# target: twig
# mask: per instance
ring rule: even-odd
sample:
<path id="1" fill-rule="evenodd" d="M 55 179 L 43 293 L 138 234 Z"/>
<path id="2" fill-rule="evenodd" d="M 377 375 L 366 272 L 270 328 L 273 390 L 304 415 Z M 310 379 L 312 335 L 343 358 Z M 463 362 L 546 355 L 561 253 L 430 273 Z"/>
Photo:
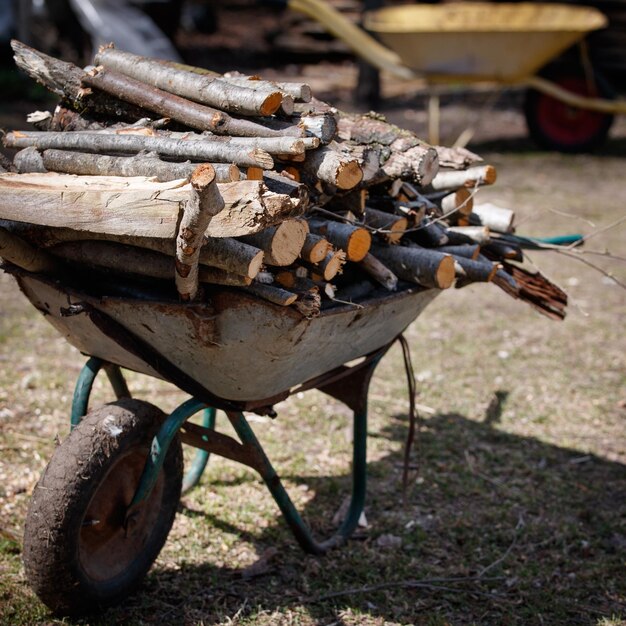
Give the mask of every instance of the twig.
<path id="1" fill-rule="evenodd" d="M 595 223 L 581 216 L 573 214 L 567 212 L 552 208 L 548 207 L 541 207 L 542 209 L 558 215 L 574 219 L 578 219 L 588 224 L 593 228 L 597 227 Z"/>
<path id="2" fill-rule="evenodd" d="M 576 253 L 579 254 L 588 254 L 600 256 L 603 256 L 611 260 L 626 262 L 626 257 L 617 256 L 611 253 L 607 250 L 603 251 L 591 250 L 577 250 Z"/>
<path id="3" fill-rule="evenodd" d="M 580 240 L 573 243 L 569 245 L 566 249 L 571 249 L 594 237 L 618 225 L 626 220 L 626 216 L 622 216 L 622 217 L 607 225 L 601 228 L 586 235 Z"/>
<path id="4" fill-rule="evenodd" d="M 310 209 L 317 213 L 329 216 L 338 221 L 363 228 L 373 233 L 380 234 L 393 234 L 397 231 L 379 228 L 375 228 L 359 221 L 341 216 L 336 213 L 320 207 L 315 206 Z M 457 207 L 435 218 L 430 219 L 429 224 L 445 221 L 446 218 L 455 213 L 469 202 L 479 191 L 479 187 L 475 186 L 472 191 L 470 196 Z M 406 229 L 401 233 L 405 234 L 419 231 L 427 227 L 427 225 L 421 225 L 411 228 Z"/>
<path id="5" fill-rule="evenodd" d="M 306 599 L 304 601 L 308 603 L 315 603 L 347 595 L 353 595 L 394 588 L 428 588 L 446 590 L 457 592 L 460 589 L 439 585 L 439 583 L 445 583 L 482 582 L 502 580 L 505 577 L 493 577 L 485 578 L 478 576 L 472 577 L 444 578 L 433 578 L 427 579 L 392 581 L 375 585 L 367 585 L 362 587 L 350 588 Z M 492 597 L 491 595 L 476 591 L 482 595 Z"/>
<path id="6" fill-rule="evenodd" d="M 556 250 L 554 251 L 565 256 L 576 259 L 588 266 L 592 268 L 614 281 L 617 285 L 626 290 L 626 283 L 624 283 L 617 278 L 610 272 L 591 262 L 586 259 L 582 258 L 579 254 L 574 252 L 570 252 L 569 247 L 563 250 Z"/>
<path id="7" fill-rule="evenodd" d="M 497 559 L 493 562 L 482 569 L 478 575 L 478 578 L 482 578 L 488 571 L 494 568 L 505 560 L 508 556 L 515 546 L 518 540 L 524 525 L 523 519 L 520 514 L 515 530 L 515 535 L 512 542 L 504 553 Z"/>

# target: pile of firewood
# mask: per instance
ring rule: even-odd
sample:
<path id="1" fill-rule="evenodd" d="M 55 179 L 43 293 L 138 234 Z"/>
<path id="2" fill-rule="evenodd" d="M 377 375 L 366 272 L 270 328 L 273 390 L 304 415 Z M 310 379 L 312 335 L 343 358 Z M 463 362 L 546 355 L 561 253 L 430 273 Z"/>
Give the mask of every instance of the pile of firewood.
<path id="1" fill-rule="evenodd" d="M 433 147 L 375 115 L 360 116 L 343 113 L 313 98 L 308 84 L 274 83 L 235 73 L 220 75 L 198 68 L 135 56 L 107 46 L 99 51 L 92 66 L 83 70 L 13 41 L 16 65 L 61 98 L 54 112 L 37 112 L 28 117 L 37 130 L 7 132 L 4 147 L 20 150 L 0 178 L 0 257 L 29 270 L 70 274 L 89 268 L 92 284 L 101 276 L 175 284 L 181 300 L 199 299 L 217 285 L 237 288 L 281 306 L 293 306 L 308 318 L 337 303 L 358 303 L 382 292 L 417 286 L 442 289 L 480 281 L 493 283 L 552 317 L 563 318 L 566 295 L 542 276 L 521 269 L 522 251 L 513 236 L 513 211 L 473 201 L 477 188 L 495 182 L 496 170 L 468 150 Z"/>

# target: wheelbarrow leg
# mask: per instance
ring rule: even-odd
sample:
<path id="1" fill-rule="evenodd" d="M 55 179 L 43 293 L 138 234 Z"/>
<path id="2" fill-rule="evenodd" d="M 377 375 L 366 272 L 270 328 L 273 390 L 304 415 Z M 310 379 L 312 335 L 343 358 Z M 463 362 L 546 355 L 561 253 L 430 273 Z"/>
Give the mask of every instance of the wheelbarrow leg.
<path id="1" fill-rule="evenodd" d="M 243 444 L 249 446 L 255 450 L 258 456 L 257 468 L 299 544 L 307 552 L 313 554 L 323 554 L 328 550 L 345 542 L 355 530 L 364 507 L 366 488 L 366 460 L 367 414 L 365 409 L 354 413 L 353 483 L 352 496 L 348 514 L 336 534 L 324 542 L 319 542 L 315 540 L 310 530 L 298 512 L 249 424 L 242 413 L 226 413 Z"/>
<path id="2" fill-rule="evenodd" d="M 198 448 L 196 452 L 190 468 L 185 475 L 183 479 L 182 489 L 182 493 L 187 493 L 197 485 L 205 469 L 209 459 L 210 454 L 208 451 Z M 202 418 L 202 426 L 207 429 L 214 430 L 216 421 L 216 409 L 213 407 L 203 409 Z"/>
<path id="3" fill-rule="evenodd" d="M 104 369 L 113 389 L 116 399 L 127 398 L 131 397 L 125 380 L 119 367 L 96 357 L 91 357 L 87 362 L 81 371 L 76 384 L 73 399 L 71 411 L 71 428 L 74 428 L 86 414 L 94 381 L 100 370 Z"/>
<path id="4" fill-rule="evenodd" d="M 180 429 L 183 442 L 249 466 L 260 474 L 275 500 L 300 546 L 307 552 L 314 554 L 323 554 L 328 550 L 345 542 L 356 529 L 365 504 L 366 481 L 367 401 L 369 384 L 375 368 L 389 346 L 379 351 L 362 366 L 338 368 L 338 373 L 329 381 L 316 385 L 319 390 L 340 400 L 353 410 L 354 427 L 352 497 L 347 516 L 338 530 L 331 538 L 322 542 L 316 541 L 309 528 L 304 522 L 243 413 L 236 411 L 225 411 L 239 438 L 239 442 L 229 436 L 217 432 L 213 429 L 185 423 L 189 418 L 207 405 L 193 397 L 181 405 L 167 418 L 152 441 L 151 449 L 136 491 L 126 513 L 127 520 L 131 517 L 135 508 L 150 494 L 163 463 L 169 446 Z"/>

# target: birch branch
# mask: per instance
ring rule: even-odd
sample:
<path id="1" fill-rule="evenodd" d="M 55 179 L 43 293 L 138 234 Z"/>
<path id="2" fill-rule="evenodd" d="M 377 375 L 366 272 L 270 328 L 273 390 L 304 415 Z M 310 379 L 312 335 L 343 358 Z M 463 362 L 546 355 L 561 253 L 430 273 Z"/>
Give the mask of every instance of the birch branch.
<path id="1" fill-rule="evenodd" d="M 102 65 L 107 68 L 171 93 L 229 112 L 244 115 L 257 115 L 264 116 L 271 115 L 277 111 L 283 99 L 281 91 L 268 85 L 261 85 L 256 88 L 251 88 L 246 85 L 240 86 L 216 76 L 203 75 L 178 68 L 173 68 L 154 59 L 121 51 L 109 46 L 103 46 L 94 59 L 94 65 Z"/>
<path id="2" fill-rule="evenodd" d="M 121 157 L 51 149 L 39 153 L 35 147 L 22 149 L 13 159 L 20 173 L 52 171 L 80 175 L 117 176 L 130 177 L 141 176 L 154 178 L 160 182 L 189 178 L 198 165 L 190 162 L 180 163 L 162 161 L 154 154 L 143 155 L 139 154 L 132 157 Z M 215 171 L 217 183 L 238 181 L 241 175 L 237 166 L 230 164 L 217 163 L 211 164 Z"/>
<path id="3" fill-rule="evenodd" d="M 4 145 L 9 148 L 24 148 L 32 146 L 39 150 L 54 149 L 83 151 L 93 153 L 108 152 L 130 154 L 143 151 L 154 152 L 164 156 L 208 162 L 234 163 L 241 166 L 249 166 L 269 169 L 273 168 L 273 159 L 266 151 L 256 148 L 250 148 L 218 142 L 214 142 L 207 138 L 200 141 L 192 141 L 140 135 L 81 132 L 66 133 L 62 132 L 39 132 L 15 131 L 7 134 L 4 139 Z"/>
<path id="4" fill-rule="evenodd" d="M 83 76 L 82 83 L 110 94 L 164 117 L 172 118 L 190 127 L 202 130 L 209 130 L 217 134 L 240 136 L 264 137 L 279 136 L 277 132 L 249 120 L 234 118 L 225 113 L 214 108 L 199 104 L 151 86 L 114 71 L 99 68 L 95 68 Z"/>
<path id="5" fill-rule="evenodd" d="M 14 54 L 14 58 L 17 66 L 35 80 L 51 91 L 71 104 L 73 108 L 81 112 L 88 111 L 104 118 L 115 118 L 133 121 L 145 116 L 146 111 L 138 107 L 102 92 L 91 92 L 83 88 L 82 79 L 87 75 L 82 69 L 70 63 L 64 62 L 44 54 L 14 39 L 11 43 Z"/>

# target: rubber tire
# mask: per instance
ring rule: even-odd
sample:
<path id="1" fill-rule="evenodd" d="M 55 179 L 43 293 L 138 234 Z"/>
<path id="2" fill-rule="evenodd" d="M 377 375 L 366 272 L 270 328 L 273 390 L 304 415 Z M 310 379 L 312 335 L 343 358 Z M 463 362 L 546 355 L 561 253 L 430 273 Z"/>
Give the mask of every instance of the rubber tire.
<path id="1" fill-rule="evenodd" d="M 159 489 L 155 491 L 143 517 L 150 522 L 140 526 L 142 545 L 126 564 L 122 562 L 123 569 L 107 579 L 107 571 L 98 579 L 86 570 L 91 566 L 81 550 L 81 533 L 86 525 L 84 521 L 92 501 L 118 503 L 111 508 L 119 515 L 120 496 L 111 499 L 105 487 L 105 499 L 93 499 L 102 484 L 115 484 L 115 474 L 111 472 L 117 463 L 123 468 L 124 459 L 131 459 L 137 466 L 140 452 L 145 456 L 149 453 L 152 439 L 165 418 L 163 411 L 148 403 L 134 399 L 123 399 L 90 411 L 57 449 L 35 489 L 26 521 L 23 558 L 27 579 L 38 597 L 56 614 L 77 615 L 96 612 L 123 599 L 139 585 L 164 545 L 174 520 L 180 496 L 183 470 L 182 446 L 177 436 L 171 444 L 158 480 Z M 123 502 L 128 503 L 138 481 L 138 469 L 133 467 L 134 484 L 128 482 L 128 472 L 123 473 Z M 105 538 L 105 555 L 110 538 Z M 131 545 L 140 544 L 132 538 Z M 81 555 L 88 563 L 81 563 Z M 105 530 L 111 527 L 105 522 Z"/>
<path id="2" fill-rule="evenodd" d="M 578 153 L 591 152 L 600 148 L 606 141 L 614 119 L 614 115 L 572 108 L 549 96 L 533 89 L 527 89 L 525 97 L 524 110 L 529 136 L 541 149 L 570 153 Z M 561 73 L 557 71 L 550 71 L 542 74 L 542 76 L 567 89 L 575 91 L 581 95 L 611 99 L 615 99 L 615 94 L 604 79 L 596 74 L 596 93 L 589 93 L 583 75 L 575 72 Z M 559 131 L 557 118 L 561 122 L 569 111 L 573 116 L 572 124 L 579 123 L 593 124 L 587 133 L 582 132 L 578 138 L 573 135 L 567 136 L 567 129 L 565 125 Z M 545 119 L 545 115 L 552 116 L 552 120 Z M 557 127 L 549 128 L 556 121 Z"/>

